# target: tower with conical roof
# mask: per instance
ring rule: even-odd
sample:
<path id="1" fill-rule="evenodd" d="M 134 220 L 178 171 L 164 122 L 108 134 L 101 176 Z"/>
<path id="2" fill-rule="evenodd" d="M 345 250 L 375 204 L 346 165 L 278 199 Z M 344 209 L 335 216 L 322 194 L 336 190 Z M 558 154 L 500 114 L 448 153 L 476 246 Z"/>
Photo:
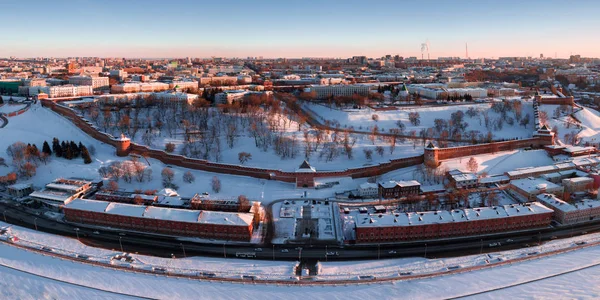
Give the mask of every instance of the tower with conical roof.
<path id="1" fill-rule="evenodd" d="M 543 126 L 534 133 L 534 137 L 538 138 L 541 141 L 540 145 L 553 145 L 554 143 L 554 133 L 544 124 Z"/>
<path id="2" fill-rule="evenodd" d="M 307 188 L 311 188 L 315 186 L 315 182 L 314 179 L 316 171 L 316 169 L 309 164 L 308 161 L 304 160 L 303 162 L 296 171 L 296 187 Z"/>
<path id="3" fill-rule="evenodd" d="M 439 158 L 438 154 L 439 148 L 436 147 L 433 143 L 434 142 L 430 142 L 424 149 L 424 164 L 431 167 L 437 167 L 439 164 Z"/>

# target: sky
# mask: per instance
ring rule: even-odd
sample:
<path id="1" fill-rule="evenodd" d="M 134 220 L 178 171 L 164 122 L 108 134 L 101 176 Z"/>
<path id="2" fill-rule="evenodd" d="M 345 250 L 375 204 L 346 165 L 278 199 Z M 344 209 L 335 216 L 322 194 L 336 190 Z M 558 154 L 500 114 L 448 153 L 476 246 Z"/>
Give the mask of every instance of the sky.
<path id="1" fill-rule="evenodd" d="M 379 57 L 387 54 L 421 57 L 421 44 L 429 41 L 430 58 L 450 56 L 465 57 L 467 44 L 469 57 L 527 56 L 566 57 L 574 53 L 587 57 L 600 57 L 600 0 L 414 0 L 410 1 L 394 0 L 361 1 L 351 0 L 259 0 L 70 0 L 0 0 L 0 57 L 59 57 L 82 56 L 117 57 L 245 57 L 252 56 L 275 57 L 348 57 L 356 55 Z"/>

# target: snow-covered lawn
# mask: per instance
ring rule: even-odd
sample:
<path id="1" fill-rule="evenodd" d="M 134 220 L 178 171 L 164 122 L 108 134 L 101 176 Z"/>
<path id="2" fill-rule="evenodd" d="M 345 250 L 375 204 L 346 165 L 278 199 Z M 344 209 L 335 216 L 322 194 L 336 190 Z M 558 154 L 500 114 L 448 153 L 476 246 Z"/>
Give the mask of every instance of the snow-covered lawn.
<path id="1" fill-rule="evenodd" d="M 511 151 L 505 151 L 492 154 L 485 154 L 472 156 L 478 161 L 478 173 L 485 172 L 491 175 L 496 175 L 519 168 L 528 167 L 535 167 L 539 166 L 550 165 L 554 163 L 545 150 L 531 150 L 527 151 L 523 150 L 515 150 Z M 467 163 L 470 157 L 462 157 L 443 161 L 441 165 L 449 170 L 456 169 L 467 171 Z"/>
<path id="2" fill-rule="evenodd" d="M 338 134 L 336 153 L 329 158 L 325 147 L 328 143 L 333 141 L 334 132 L 325 132 L 319 145 L 315 145 L 315 131 L 309 126 L 305 124 L 298 129 L 298 123 L 287 115 L 279 113 L 269 116 L 269 124 L 276 124 L 274 135 L 280 135 L 289 139 L 294 138 L 296 143 L 294 147 L 295 155 L 289 155 L 284 158 L 277 154 L 272 144 L 266 150 L 256 146 L 256 141 L 248 129 L 249 125 L 238 125 L 232 148 L 228 143 L 225 129 L 221 129 L 218 138 L 220 149 L 220 157 L 217 161 L 214 148 L 209 151 L 208 160 L 232 164 L 240 164 L 239 153 L 246 152 L 251 154 L 252 158 L 243 164 L 247 166 L 272 169 L 279 169 L 285 171 L 295 171 L 305 158 L 306 141 L 303 130 L 308 130 L 312 149 L 318 149 L 312 152 L 308 159 L 313 167 L 323 171 L 332 170 L 340 170 L 387 162 L 392 159 L 416 156 L 423 153 L 423 146 L 407 141 L 403 143 L 397 142 L 394 151 L 390 154 L 389 142 L 378 139 L 371 141 L 367 135 L 361 134 L 349 134 L 349 144 L 353 145 L 353 153 L 352 158 L 348 158 L 342 148 L 343 133 Z M 167 143 L 175 144 L 175 152 L 191 157 L 204 158 L 203 155 L 193 156 L 190 151 L 183 153 L 185 134 L 185 130 L 181 126 L 170 130 L 163 129 L 159 130 L 155 128 L 150 134 L 145 133 L 146 129 L 140 130 L 135 134 L 133 141 L 141 145 L 146 145 L 152 148 L 164 150 Z M 91 119 L 89 111 L 84 109 L 80 112 L 101 130 L 105 130 L 115 136 L 121 135 L 121 130 L 115 126 L 104 127 L 102 120 L 104 116 L 99 116 L 96 122 Z M 155 112 L 155 108 L 142 108 L 140 115 L 141 122 L 149 122 Z M 376 147 L 381 146 L 385 149 L 382 155 L 377 154 Z M 365 149 L 372 152 L 372 156 L 369 160 L 364 153 Z M 204 145 L 199 149 L 200 153 L 205 150 Z M 245 117 L 242 113 L 238 120 L 244 119 Z M 151 144 L 145 137 L 151 136 Z M 200 135 L 194 136 L 197 140 Z"/>
<path id="3" fill-rule="evenodd" d="M 486 127 L 482 113 L 487 112 L 491 121 L 498 119 L 500 115 L 490 109 L 491 104 L 486 103 L 480 104 L 409 108 L 385 111 L 376 111 L 370 108 L 341 110 L 308 102 L 303 104 L 303 106 L 318 115 L 321 122 L 325 120 L 335 121 L 339 122 L 342 128 L 353 126 L 355 130 L 366 131 L 370 131 L 374 126 L 378 126 L 379 130 L 384 129 L 386 133 L 391 128 L 397 128 L 396 122 L 400 121 L 406 126 L 405 133 L 414 130 L 418 133 L 422 129 L 426 129 L 434 126 L 434 119 L 440 119 L 449 120 L 452 113 L 459 111 L 466 113 L 469 108 L 473 108 L 479 111 L 478 115 L 471 118 L 465 114 L 464 121 L 468 123 L 467 131 L 476 130 L 485 135 L 489 131 Z M 512 126 L 505 124 L 501 130 L 491 130 L 495 139 L 525 138 L 531 137 L 534 129 L 533 120 L 533 107 L 531 102 L 522 102 L 522 116 L 529 114 L 532 120 L 527 127 L 520 126 L 518 121 Z M 409 120 L 409 113 L 418 112 L 420 116 L 420 125 L 414 127 Z M 372 120 L 375 113 L 378 117 L 378 121 Z M 508 116 L 514 118 L 514 113 L 509 112 Z"/>

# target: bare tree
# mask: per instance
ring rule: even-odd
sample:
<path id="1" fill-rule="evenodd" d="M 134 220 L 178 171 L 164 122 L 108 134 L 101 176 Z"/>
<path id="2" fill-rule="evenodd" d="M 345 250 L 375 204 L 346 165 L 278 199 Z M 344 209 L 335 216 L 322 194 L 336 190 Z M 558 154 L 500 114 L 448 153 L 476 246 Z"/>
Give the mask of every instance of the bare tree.
<path id="1" fill-rule="evenodd" d="M 211 185 L 212 189 L 215 193 L 219 193 L 219 192 L 221 189 L 221 182 L 218 177 L 214 176 L 211 180 Z"/>
<path id="2" fill-rule="evenodd" d="M 243 164 L 252 159 L 252 154 L 251 154 L 247 152 L 239 152 L 238 155 L 239 162 L 243 165 Z"/>
<path id="3" fill-rule="evenodd" d="M 187 183 L 191 183 L 195 181 L 195 176 L 189 171 L 188 171 L 183 174 L 183 181 Z"/>
<path id="4" fill-rule="evenodd" d="M 467 169 L 471 172 L 476 172 L 478 168 L 478 164 L 477 160 L 473 157 L 471 157 L 467 163 Z"/>
<path id="5" fill-rule="evenodd" d="M 171 168 L 167 167 L 166 167 L 162 169 L 161 174 L 163 185 L 165 187 L 172 187 L 173 183 L 174 176 L 175 176 L 174 172 Z"/>

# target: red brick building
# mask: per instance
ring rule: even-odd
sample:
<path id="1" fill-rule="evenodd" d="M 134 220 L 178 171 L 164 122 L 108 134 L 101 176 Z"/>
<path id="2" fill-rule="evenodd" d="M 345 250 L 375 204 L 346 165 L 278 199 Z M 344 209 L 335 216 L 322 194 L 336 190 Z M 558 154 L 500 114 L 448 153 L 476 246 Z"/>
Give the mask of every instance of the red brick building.
<path id="1" fill-rule="evenodd" d="M 383 198 L 395 198 L 408 196 L 413 195 L 420 195 L 420 183 L 414 180 L 411 181 L 392 181 L 382 182 L 378 184 L 379 196 Z"/>
<path id="2" fill-rule="evenodd" d="M 549 226 L 554 212 L 537 202 L 529 203 L 470 209 L 458 209 L 450 211 L 435 211 L 423 212 L 374 214 L 368 215 L 359 214 L 356 218 L 356 243 L 385 243 L 469 236 L 506 232 L 536 228 L 541 228 Z"/>
<path id="3" fill-rule="evenodd" d="M 242 241 L 250 241 L 253 231 L 254 215 L 250 213 L 238 213 L 177 209 L 99 201 L 93 200 L 75 199 L 63 207 L 66 220 L 70 222 L 114 227 L 143 232 L 149 232 L 168 235 L 187 236 L 214 239 Z"/>

